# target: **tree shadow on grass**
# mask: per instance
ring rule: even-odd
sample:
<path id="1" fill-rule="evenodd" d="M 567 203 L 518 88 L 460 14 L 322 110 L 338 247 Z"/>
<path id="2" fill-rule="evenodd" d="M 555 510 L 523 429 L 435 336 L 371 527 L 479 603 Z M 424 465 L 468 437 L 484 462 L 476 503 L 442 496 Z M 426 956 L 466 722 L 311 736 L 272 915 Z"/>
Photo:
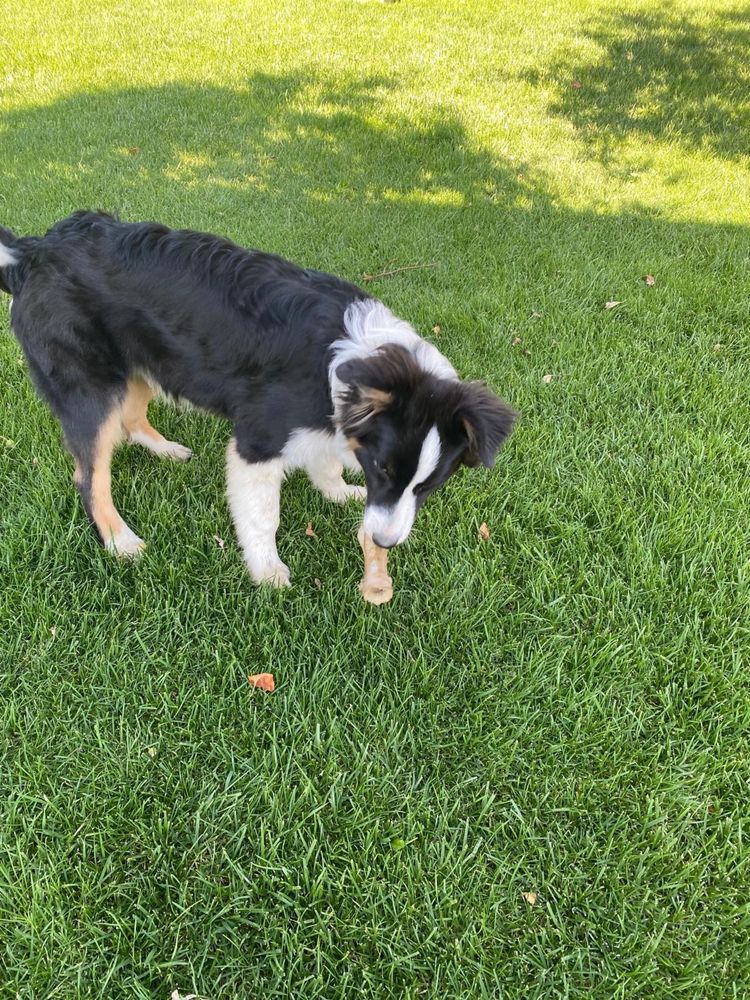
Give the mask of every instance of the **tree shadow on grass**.
<path id="1" fill-rule="evenodd" d="M 188 84 L 73 95 L 47 106 L 6 113 L 0 119 L 0 139 L 3 147 L 6 221 L 19 214 L 7 206 L 23 206 L 22 217 L 34 217 L 33 203 L 59 204 L 58 216 L 76 207 L 98 205 L 130 217 L 144 217 L 151 213 L 174 224 L 231 223 L 233 230 L 253 242 L 255 232 L 281 234 L 283 243 L 318 217 L 345 230 L 354 206 L 360 217 L 385 205 L 408 212 L 410 204 L 458 207 L 488 191 L 497 192 L 498 171 L 487 152 L 469 151 L 462 126 L 455 117 L 439 113 L 418 126 L 383 110 L 381 101 L 394 84 L 385 78 L 370 78 L 332 87 L 304 74 L 273 76 L 260 74 L 236 90 Z M 52 222 L 45 212 L 36 227 Z M 515 184 L 505 194 L 512 198 Z"/>
<path id="2" fill-rule="evenodd" d="M 544 70 L 544 75 L 561 81 L 561 88 L 549 110 L 570 120 L 580 131 L 580 137 L 605 161 L 616 154 L 620 142 L 632 134 L 650 140 L 669 141 L 731 159 L 750 155 L 750 9 L 690 17 L 670 5 L 656 12 L 617 12 L 586 28 L 582 36 L 595 43 L 600 53 L 594 60 L 566 54 Z M 537 70 L 528 77 L 538 83 L 541 75 Z M 580 81 L 580 88 L 571 87 L 571 81 Z"/>
<path id="3" fill-rule="evenodd" d="M 699 380 L 665 378 L 663 366 L 680 353 L 689 373 L 694 345 L 734 340 L 746 317 L 744 307 L 715 286 L 715 263 L 721 268 L 723 289 L 744 280 L 748 228 L 670 221 L 651 209 L 607 215 L 562 204 L 546 177 L 471 143 L 460 119 L 442 108 L 416 123 L 392 107 L 398 81 L 381 77 L 331 83 L 312 74 L 256 75 L 241 87 L 230 89 L 188 83 L 70 95 L 50 105 L 0 114 L 4 177 L 0 221 L 25 233 L 39 233 L 75 208 L 101 207 L 131 219 L 155 218 L 172 225 L 211 230 L 355 280 L 390 266 L 436 263 L 438 267 L 405 272 L 369 287 L 425 333 L 439 324 L 440 344 L 464 375 L 484 377 L 527 413 L 530 406 L 555 437 L 559 454 L 568 460 L 576 443 L 558 433 L 566 418 L 583 422 L 590 437 L 613 425 L 640 424 L 641 398 L 652 396 L 655 407 L 700 412 Z M 568 368 L 565 396 L 539 392 L 543 373 Z M 655 290 L 646 289 L 640 277 L 649 271 L 659 276 Z M 602 311 L 607 299 L 627 300 L 614 314 Z M 510 350 L 515 333 L 521 333 L 529 350 Z M 695 98 L 696 136 L 702 106 Z"/>
<path id="4" fill-rule="evenodd" d="M 607 216 L 562 205 L 547 179 L 517 160 L 501 159 L 471 143 L 458 116 L 439 107 L 416 122 L 392 108 L 399 81 L 382 77 L 330 82 L 310 73 L 258 74 L 234 89 L 187 83 L 69 95 L 51 104 L 0 114 L 0 142 L 3 152 L 2 222 L 23 233 L 39 233 L 75 208 L 100 207 L 130 219 L 156 218 L 171 225 L 218 231 L 248 246 L 259 246 L 352 279 L 393 266 L 436 263 L 435 268 L 409 272 L 371 287 L 415 323 L 443 323 L 446 348 L 452 319 L 459 362 L 464 349 L 490 378 L 497 355 L 495 335 L 504 315 L 520 310 L 528 316 L 554 288 L 557 303 L 569 301 L 571 313 L 600 299 L 622 297 L 616 286 L 619 273 L 658 267 L 659 255 L 683 253 L 683 272 L 698 238 L 723 241 L 732 228 L 670 223 L 651 211 Z"/>

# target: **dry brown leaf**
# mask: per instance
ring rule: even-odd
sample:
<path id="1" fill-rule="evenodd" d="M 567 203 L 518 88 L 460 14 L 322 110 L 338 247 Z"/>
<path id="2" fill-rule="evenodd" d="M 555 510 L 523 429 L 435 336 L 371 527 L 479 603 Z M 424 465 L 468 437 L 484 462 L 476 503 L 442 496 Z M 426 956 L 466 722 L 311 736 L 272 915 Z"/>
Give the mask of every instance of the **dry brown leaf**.
<path id="1" fill-rule="evenodd" d="M 275 691 L 275 684 L 274 675 L 270 673 L 262 673 L 260 674 L 248 676 L 248 682 L 251 686 L 269 693 Z"/>
<path id="2" fill-rule="evenodd" d="M 519 336 L 515 336 L 512 341 L 511 344 L 512 347 L 518 346 L 521 342 L 521 338 Z"/>
<path id="3" fill-rule="evenodd" d="M 656 280 L 654 276 L 650 274 L 648 274 L 642 277 L 646 285 L 650 287 L 654 286 Z"/>
<path id="4" fill-rule="evenodd" d="M 545 374 L 542 379 L 542 380 L 544 384 L 549 384 L 551 383 L 553 379 L 553 375 L 551 374 Z"/>
<path id="5" fill-rule="evenodd" d="M 491 533 L 486 522 L 482 522 L 478 530 L 478 533 L 480 540 L 489 540 Z"/>
<path id="6" fill-rule="evenodd" d="M 146 751 L 149 757 L 153 759 L 155 757 L 157 752 L 155 747 L 151 746 L 152 747 L 148 747 Z"/>
<path id="7" fill-rule="evenodd" d="M 532 311 L 531 316 L 531 318 L 541 318 L 542 314 L 541 313 L 536 311 Z"/>
<path id="8" fill-rule="evenodd" d="M 605 302 L 604 309 L 611 310 L 615 308 L 619 305 L 622 304 L 622 300 L 612 300 Z"/>
<path id="9" fill-rule="evenodd" d="M 322 588 L 322 584 L 319 578 L 314 578 L 314 584 L 317 589 L 321 589 Z"/>
<path id="10" fill-rule="evenodd" d="M 573 80 L 570 85 L 573 89 L 579 89 L 582 87 L 582 83 L 578 80 Z"/>
<path id="11" fill-rule="evenodd" d="M 534 891 L 522 892 L 523 897 L 528 904 L 532 906 L 536 904 L 538 898 L 538 894 Z"/>
<path id="12" fill-rule="evenodd" d="M 132 146 L 134 147 L 129 147 L 127 151 L 129 155 L 134 156 L 141 152 L 141 148 L 138 146 Z"/>
<path id="13" fill-rule="evenodd" d="M 441 331 L 441 327 L 438 323 L 432 327 L 432 333 L 436 335 L 440 335 Z"/>
<path id="14" fill-rule="evenodd" d="M 308 522 L 305 531 L 305 535 L 312 538 L 317 537 L 315 532 L 313 528 L 312 522 Z"/>
<path id="15" fill-rule="evenodd" d="M 217 534 L 213 534 L 213 540 L 216 542 L 220 549 L 224 549 L 225 545 L 225 541 Z"/>
<path id="16" fill-rule="evenodd" d="M 720 343 L 717 343 L 713 345 L 713 351 L 717 353 L 723 350 L 724 345 Z"/>

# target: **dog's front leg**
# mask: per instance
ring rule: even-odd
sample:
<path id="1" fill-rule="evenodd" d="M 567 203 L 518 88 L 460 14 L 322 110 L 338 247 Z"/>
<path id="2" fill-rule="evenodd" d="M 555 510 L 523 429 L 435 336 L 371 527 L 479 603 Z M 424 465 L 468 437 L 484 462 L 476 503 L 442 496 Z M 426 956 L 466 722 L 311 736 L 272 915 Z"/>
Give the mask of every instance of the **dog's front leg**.
<path id="1" fill-rule="evenodd" d="M 238 538 L 252 579 L 257 583 L 269 583 L 276 587 L 288 586 L 290 581 L 289 569 L 279 558 L 276 546 L 276 533 L 279 525 L 280 509 L 280 494 L 284 471 L 284 464 L 281 458 L 255 462 L 245 460 L 238 451 L 236 441 L 233 437 L 228 444 L 226 463 L 228 500 Z"/>

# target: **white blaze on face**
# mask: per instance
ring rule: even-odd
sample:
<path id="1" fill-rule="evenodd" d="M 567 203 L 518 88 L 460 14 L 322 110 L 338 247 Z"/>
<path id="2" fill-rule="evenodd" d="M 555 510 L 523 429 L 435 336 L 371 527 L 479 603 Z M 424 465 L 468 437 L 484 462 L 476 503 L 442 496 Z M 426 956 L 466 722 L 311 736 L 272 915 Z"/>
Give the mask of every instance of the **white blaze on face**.
<path id="1" fill-rule="evenodd" d="M 416 497 L 413 489 L 427 479 L 437 467 L 440 458 L 441 444 L 438 429 L 433 425 L 424 439 L 416 472 L 396 504 L 390 507 L 378 506 L 368 506 L 366 510 L 363 525 L 365 532 L 378 543 L 388 547 L 402 543 L 408 537 L 416 515 Z"/>

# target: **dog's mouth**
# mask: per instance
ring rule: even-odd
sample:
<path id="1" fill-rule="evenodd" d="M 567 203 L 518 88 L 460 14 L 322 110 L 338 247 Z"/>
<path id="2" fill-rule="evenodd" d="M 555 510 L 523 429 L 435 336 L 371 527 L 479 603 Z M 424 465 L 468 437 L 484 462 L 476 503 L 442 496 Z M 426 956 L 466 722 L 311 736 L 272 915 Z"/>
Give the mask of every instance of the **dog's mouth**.
<path id="1" fill-rule="evenodd" d="M 405 542 L 411 531 L 416 513 L 416 505 L 408 496 L 392 507 L 373 505 L 366 508 L 363 523 L 364 530 L 379 548 L 390 549 Z"/>
<path id="2" fill-rule="evenodd" d="M 403 542 L 398 540 L 394 541 L 378 535 L 372 535 L 372 540 L 378 548 L 389 550 L 397 546 Z"/>

